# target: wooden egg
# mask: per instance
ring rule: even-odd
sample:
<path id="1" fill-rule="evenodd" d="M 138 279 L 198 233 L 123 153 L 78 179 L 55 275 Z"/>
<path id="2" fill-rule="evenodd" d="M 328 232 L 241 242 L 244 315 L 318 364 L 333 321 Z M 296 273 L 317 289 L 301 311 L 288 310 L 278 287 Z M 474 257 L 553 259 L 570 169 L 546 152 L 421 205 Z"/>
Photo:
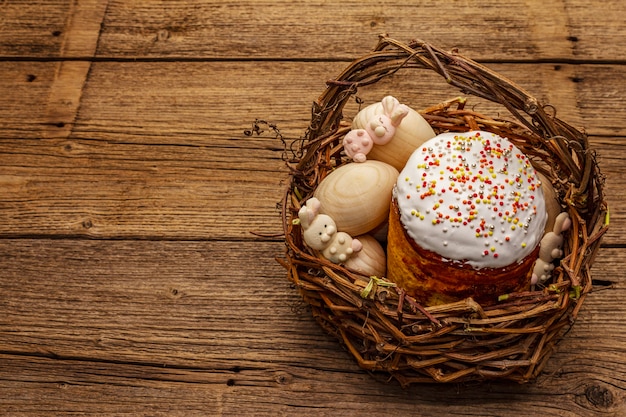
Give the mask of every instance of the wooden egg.
<path id="1" fill-rule="evenodd" d="M 356 238 L 364 245 L 361 250 L 355 253 L 345 262 L 345 266 L 361 273 L 366 276 L 373 276 L 382 277 L 386 275 L 386 255 L 381 245 L 373 236 L 367 235 L 361 235 Z"/>
<path id="2" fill-rule="evenodd" d="M 396 129 L 396 133 L 391 141 L 384 145 L 376 145 L 367 153 L 367 158 L 384 162 L 393 166 L 399 171 L 403 169 L 408 159 L 415 149 L 416 149 L 427 140 L 436 136 L 434 131 L 425 119 L 415 110 L 409 108 L 409 112 L 402 120 L 400 124 Z M 359 112 L 355 117 L 352 124 L 352 129 L 364 129 L 367 123 L 376 115 L 384 114 L 383 106 L 381 102 L 377 102 L 366 107 Z"/>
<path id="3" fill-rule="evenodd" d="M 540 179 L 542 184 L 541 187 L 543 193 L 546 206 L 547 214 L 548 214 L 545 229 L 545 233 L 552 231 L 554 226 L 556 217 L 560 214 L 563 210 L 560 204 L 555 191 L 550 181 L 541 173 L 537 172 L 537 174 Z"/>
<path id="4" fill-rule="evenodd" d="M 361 163 L 351 163 L 343 165 L 332 172 L 320 182 L 314 194 L 321 203 L 320 213 L 329 215 L 335 222 L 338 230 L 354 236 L 365 234 L 387 221 L 390 206 L 391 194 L 399 173 L 393 166 L 379 161 L 368 160 Z"/>

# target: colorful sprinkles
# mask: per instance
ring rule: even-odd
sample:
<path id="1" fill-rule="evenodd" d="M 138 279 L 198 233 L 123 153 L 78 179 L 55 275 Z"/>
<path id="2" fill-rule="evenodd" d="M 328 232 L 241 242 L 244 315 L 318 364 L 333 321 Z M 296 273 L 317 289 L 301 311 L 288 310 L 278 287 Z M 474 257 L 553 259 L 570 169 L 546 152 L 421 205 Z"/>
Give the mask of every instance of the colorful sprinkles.
<path id="1" fill-rule="evenodd" d="M 507 264 L 512 254 L 523 257 L 533 249 L 541 238 L 546 217 L 541 184 L 528 158 L 508 140 L 488 132 L 475 131 L 466 133 L 448 133 L 440 135 L 427 142 L 411 156 L 398 181 L 398 203 L 401 209 L 403 224 L 420 244 L 425 237 L 434 247 L 429 249 L 448 254 L 457 251 L 451 259 L 475 260 L 482 265 L 488 262 L 483 258 L 491 258 L 495 264 Z M 463 235 L 461 241 L 469 247 L 453 243 L 449 236 L 453 230 L 455 235 Z M 470 230 L 472 239 L 467 239 L 459 230 Z M 437 239 L 439 229 L 448 236 Z M 431 225 L 426 229 L 418 224 L 426 222 Z M 467 250 L 474 252 L 468 256 Z"/>

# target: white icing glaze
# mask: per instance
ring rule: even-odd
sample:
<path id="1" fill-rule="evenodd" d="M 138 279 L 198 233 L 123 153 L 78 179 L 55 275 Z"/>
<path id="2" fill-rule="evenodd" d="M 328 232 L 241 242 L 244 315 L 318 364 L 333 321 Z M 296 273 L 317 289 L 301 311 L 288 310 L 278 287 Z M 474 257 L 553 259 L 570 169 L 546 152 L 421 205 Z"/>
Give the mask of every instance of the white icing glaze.
<path id="1" fill-rule="evenodd" d="M 490 267 L 495 268 L 507 266 L 521 260 L 532 252 L 543 236 L 547 215 L 540 181 L 528 158 L 508 140 L 492 133 L 480 131 L 472 131 L 464 133 L 443 133 L 426 142 L 412 154 L 398 178 L 394 192 L 400 211 L 400 218 L 409 235 L 421 247 L 439 254 L 443 257 L 455 261 L 464 261 L 476 268 Z"/>

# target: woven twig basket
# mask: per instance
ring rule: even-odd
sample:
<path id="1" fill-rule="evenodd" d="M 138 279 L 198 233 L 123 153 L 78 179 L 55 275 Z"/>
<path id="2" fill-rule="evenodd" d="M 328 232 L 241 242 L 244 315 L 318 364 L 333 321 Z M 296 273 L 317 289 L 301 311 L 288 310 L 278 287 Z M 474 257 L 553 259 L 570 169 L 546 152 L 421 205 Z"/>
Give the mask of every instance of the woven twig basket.
<path id="1" fill-rule="evenodd" d="M 281 208 L 287 249 L 284 264 L 292 281 L 322 327 L 340 339 L 362 368 L 371 371 L 382 371 L 395 378 L 403 385 L 419 382 L 464 382 L 473 380 L 504 379 L 526 382 L 539 375 L 558 342 L 574 322 L 585 298 L 592 288 L 590 268 L 608 226 L 608 210 L 603 189 L 603 179 L 585 134 L 555 117 L 553 107 L 540 105 L 537 100 L 515 84 L 485 67 L 454 52 L 447 52 L 419 40 L 405 44 L 382 35 L 374 51 L 354 61 L 335 79 L 327 83 L 327 88 L 314 104 L 311 123 L 302 141 L 296 142 L 295 156 L 288 165 L 291 169 L 290 182 Z M 301 227 L 297 223 L 299 209 L 313 193 L 320 181 L 333 169 L 348 162 L 341 145 L 343 136 L 350 130 L 350 122 L 343 120 L 344 105 L 362 88 L 390 76 L 409 77 L 416 70 L 432 70 L 464 94 L 473 95 L 503 105 L 513 117 L 509 120 L 487 117 L 465 109 L 463 99 L 453 99 L 420 112 L 437 133 L 478 129 L 489 131 L 508 138 L 530 158 L 535 168 L 551 181 L 564 210 L 569 212 L 573 224 L 564 243 L 564 257 L 544 287 L 531 291 L 509 294 L 497 305 L 482 306 L 471 299 L 432 307 L 422 306 L 400 288 L 390 285 L 383 277 L 371 278 L 318 257 L 303 243 Z"/>

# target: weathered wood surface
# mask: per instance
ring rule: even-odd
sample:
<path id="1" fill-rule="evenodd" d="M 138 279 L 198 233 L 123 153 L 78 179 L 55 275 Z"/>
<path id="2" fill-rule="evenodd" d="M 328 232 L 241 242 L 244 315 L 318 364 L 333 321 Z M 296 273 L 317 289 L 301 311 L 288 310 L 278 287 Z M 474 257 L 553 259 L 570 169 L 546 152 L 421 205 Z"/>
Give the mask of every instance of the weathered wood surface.
<path id="1" fill-rule="evenodd" d="M 323 88 L 323 81 L 338 73 L 346 63 L 195 63 L 94 63 L 81 96 L 79 114 L 65 117 L 53 113 L 47 92 L 57 90 L 52 79 L 56 63 L 0 62 L 0 70 L 9 75 L 0 85 L 8 91 L 17 84 L 11 105 L 0 108 L 0 127 L 4 130 L 0 163 L 4 168 L 0 181 L 11 193 L 3 208 L 5 215 L 16 221 L 0 223 L 0 233 L 11 236 L 32 235 L 82 235 L 96 237 L 165 237 L 190 239 L 249 237 L 249 230 L 280 232 L 274 203 L 279 202 L 284 171 L 281 142 L 270 133 L 249 138 L 243 134 L 259 116 L 276 123 L 287 138 L 299 138 L 308 122 L 310 104 Z M 523 85 L 558 108 L 560 116 L 575 125 L 585 127 L 597 148 L 608 182 L 613 221 L 618 222 L 626 216 L 619 202 L 624 200 L 625 177 L 619 175 L 626 139 L 626 112 L 621 102 L 622 92 L 599 98 L 596 93 L 622 89 L 626 69 L 619 66 L 574 66 L 547 64 L 523 64 L 528 74 L 542 74 L 542 78 L 520 77 Z M 386 91 L 400 91 L 403 100 L 420 108 L 457 95 L 443 80 L 424 73 L 426 79 L 395 80 L 365 91 L 360 95 L 370 103 Z M 493 64 L 493 68 L 510 77 L 515 77 L 519 64 Z M 263 202 L 251 211 L 240 210 L 243 199 Z M 618 230 L 611 228 L 606 242 L 619 242 Z M 429 83 L 440 83 L 441 91 L 429 88 Z M 489 106 L 477 107 L 489 114 Z"/>
<path id="2" fill-rule="evenodd" d="M 576 0 L 540 3 L 535 0 L 506 0 L 495 3 L 484 0 L 466 1 L 425 0 L 418 4 L 407 2 L 372 2 L 360 0 L 329 1 L 247 0 L 238 2 L 158 0 L 135 1 L 91 0 L 72 2 L 65 0 L 34 1 L 5 1 L 2 5 L 4 35 L 0 41 L 0 56 L 49 58 L 66 57 L 81 58 L 93 56 L 89 47 L 94 35 L 99 35 L 96 56 L 106 59 L 135 58 L 169 59 L 191 58 L 208 59 L 238 58 L 243 59 L 352 59 L 373 45 L 371 39 L 385 31 L 400 39 L 422 38 L 447 48 L 460 47 L 477 59 L 508 60 L 593 60 L 622 61 L 626 54 L 624 16 L 626 5 L 618 0 L 592 3 Z M 69 48 L 68 43 L 82 46 Z"/>
<path id="3" fill-rule="evenodd" d="M 524 386 L 496 383 L 479 386 L 419 386 L 404 390 L 359 371 L 347 354 L 317 328 L 282 275 L 282 270 L 271 257 L 282 248 L 279 242 L 203 242 L 10 239 L 0 243 L 4 260 L 2 311 L 7 312 L 0 319 L 3 337 L 0 341 L 0 397 L 11 412 L 35 412 L 39 406 L 54 410 L 72 409 L 81 412 L 144 412 L 172 410 L 235 415 L 240 412 L 297 414 L 298 410 L 325 415 L 352 412 L 382 414 L 389 409 L 403 413 L 412 411 L 427 415 L 466 415 L 468 408 L 478 415 L 530 415 L 579 416 L 593 410 L 615 416 L 623 407 L 623 376 L 626 372 L 626 358 L 623 354 L 624 281 L 623 250 L 605 248 L 595 268 L 598 292 L 590 295 L 579 320 L 538 382 Z M 239 288 L 247 287 L 245 296 Z"/>
<path id="4" fill-rule="evenodd" d="M 179 415 L 454 415 L 617 416 L 626 414 L 626 335 L 624 223 L 626 132 L 623 99 L 626 95 L 625 2 L 540 1 L 472 2 L 424 1 L 418 6 L 363 1 L 355 2 L 80 1 L 59 0 L 46 2 L 4 1 L 0 8 L 0 278 L 0 415 L 82 414 Z M 276 209 L 286 177 L 280 141 L 270 132 L 248 138 L 243 133 L 257 117 L 276 123 L 286 138 L 299 138 L 308 122 L 311 103 L 347 61 L 370 50 L 383 30 L 402 40 L 419 37 L 481 60 L 557 108 L 560 117 L 587 130 L 606 176 L 612 223 L 593 271 L 596 284 L 576 323 L 538 381 L 529 385 L 501 384 L 401 387 L 361 372 L 337 343 L 318 328 L 274 259 L 283 253 L 281 238 L 260 238 L 256 233 L 274 235 L 282 232 Z M 458 94 L 435 75 L 399 76 L 358 94 L 365 100 L 375 100 L 388 91 L 419 109 Z M 498 109 L 481 102 L 477 108 L 488 113 Z"/>

